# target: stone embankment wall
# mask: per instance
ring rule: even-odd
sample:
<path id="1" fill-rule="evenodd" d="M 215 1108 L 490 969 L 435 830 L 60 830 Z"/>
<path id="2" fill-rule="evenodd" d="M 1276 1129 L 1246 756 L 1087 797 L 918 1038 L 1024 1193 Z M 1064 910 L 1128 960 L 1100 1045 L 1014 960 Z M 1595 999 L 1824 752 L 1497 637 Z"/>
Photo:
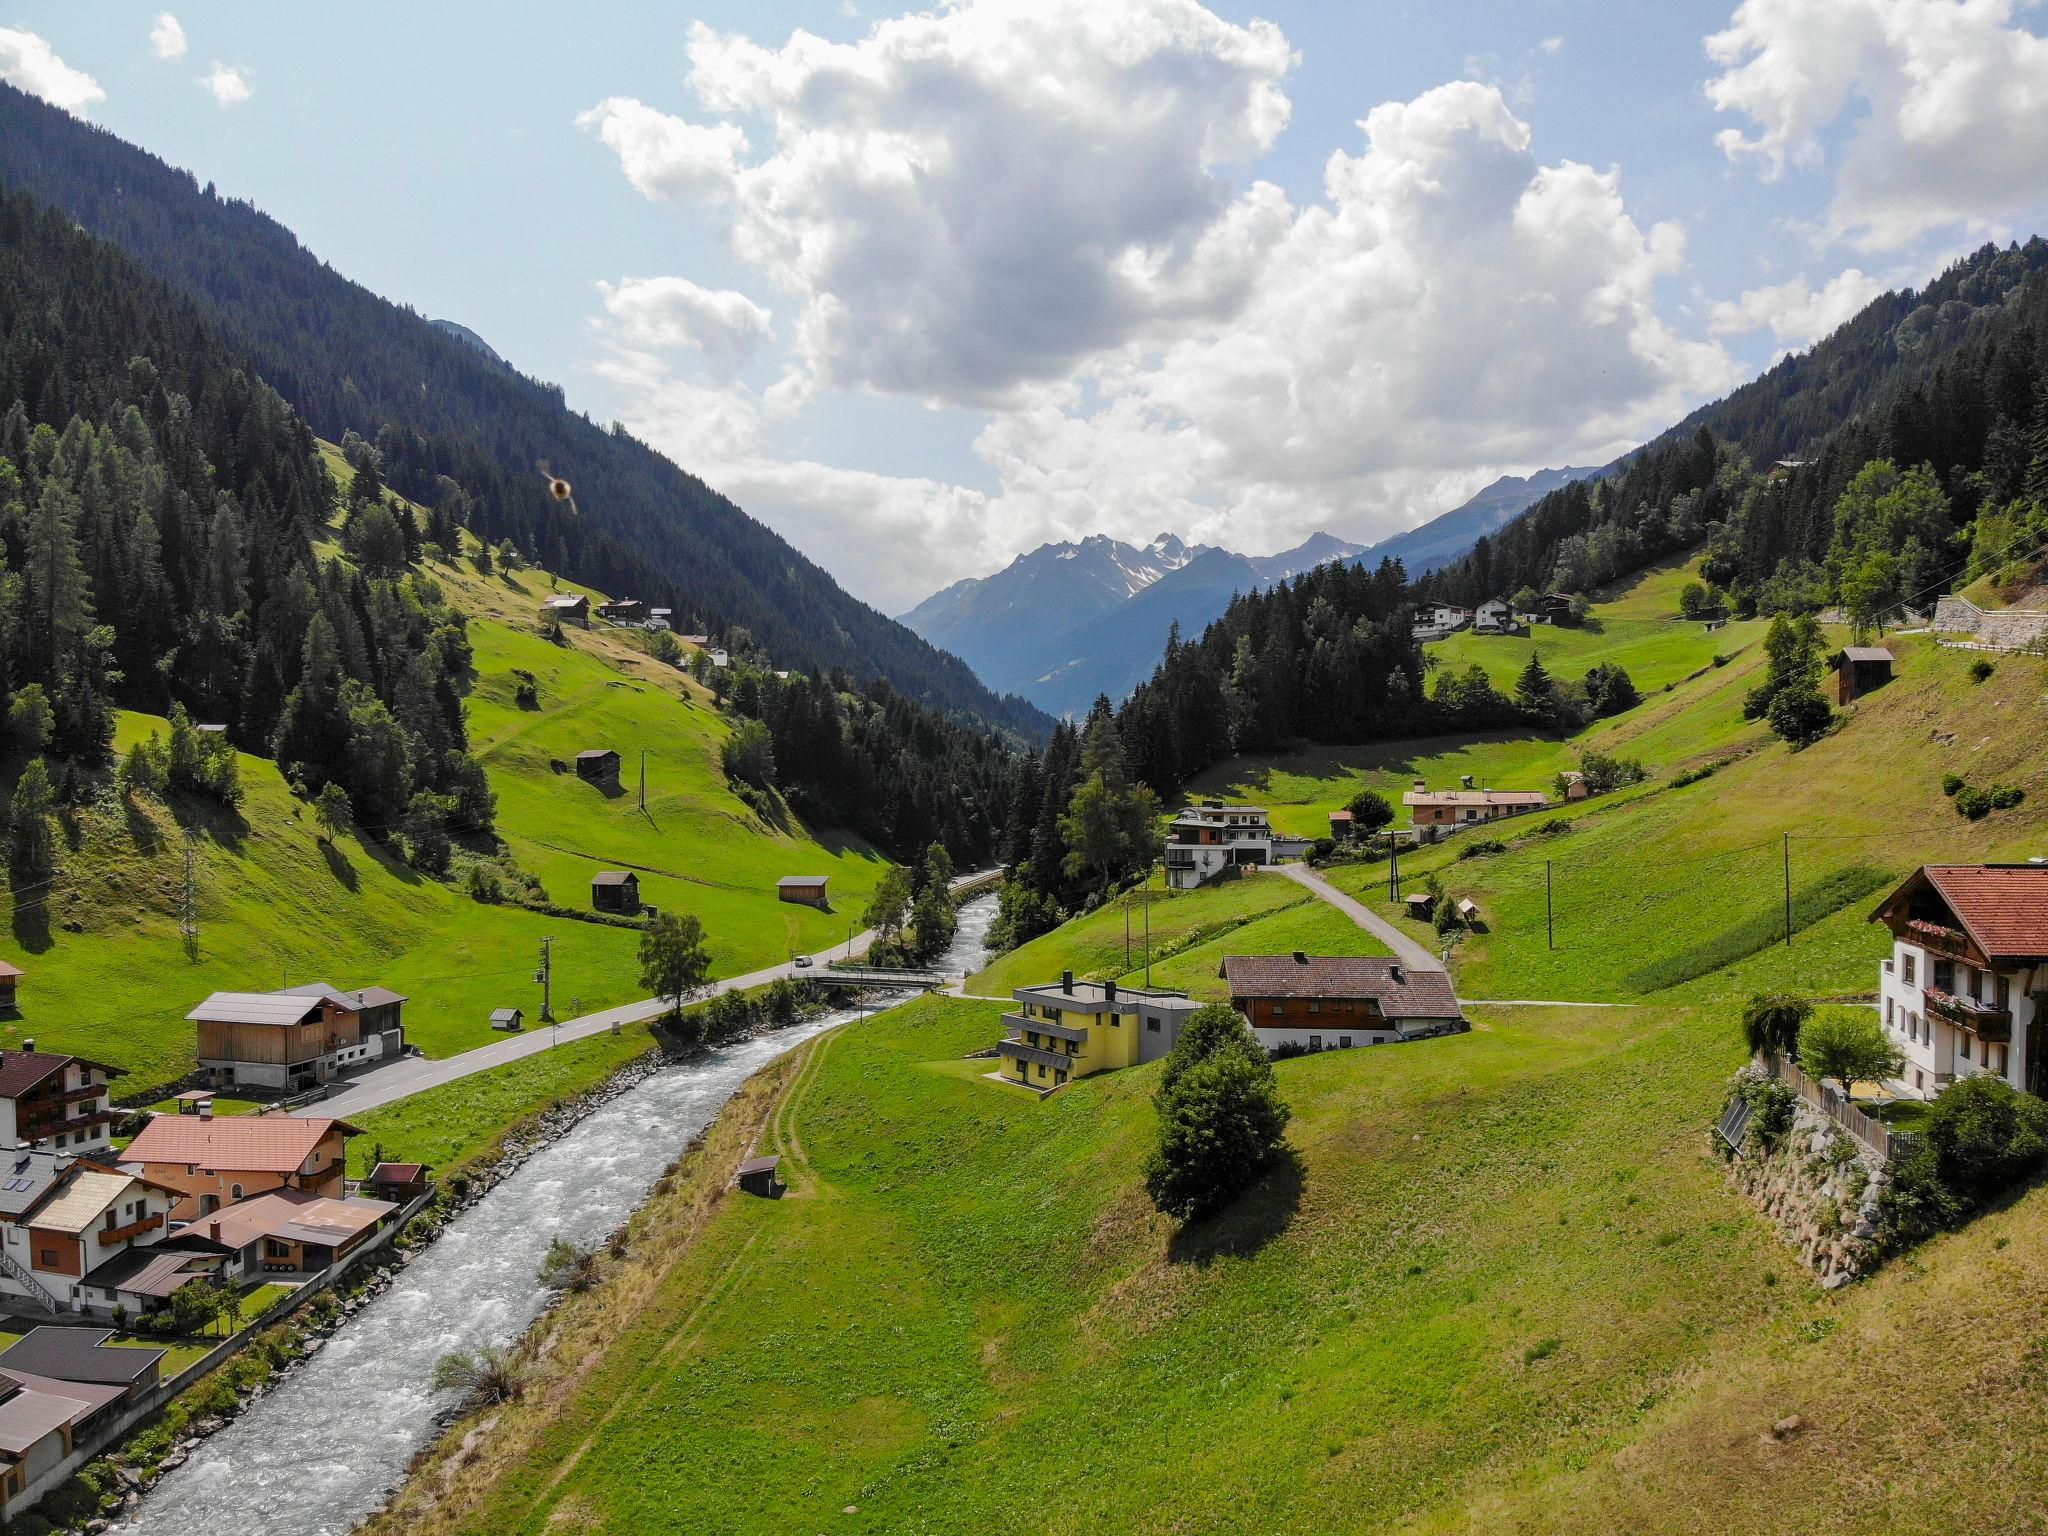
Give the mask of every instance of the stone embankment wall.
<path id="1" fill-rule="evenodd" d="M 1765 1148 L 1752 1128 L 1740 1155 L 1731 1157 L 1726 1168 L 1729 1181 L 1771 1219 L 1830 1290 L 1874 1269 L 1884 1252 L 1876 1202 L 1887 1180 L 1884 1159 L 1800 1100 L 1791 1125 L 1773 1148 Z"/>
<path id="2" fill-rule="evenodd" d="M 2016 650 L 2048 640 L 2048 611 L 2025 609 L 1984 610 L 1965 598 L 1951 595 L 1939 599 L 1932 624 L 1938 632 L 1971 635 L 1985 647 L 2002 650 Z"/>

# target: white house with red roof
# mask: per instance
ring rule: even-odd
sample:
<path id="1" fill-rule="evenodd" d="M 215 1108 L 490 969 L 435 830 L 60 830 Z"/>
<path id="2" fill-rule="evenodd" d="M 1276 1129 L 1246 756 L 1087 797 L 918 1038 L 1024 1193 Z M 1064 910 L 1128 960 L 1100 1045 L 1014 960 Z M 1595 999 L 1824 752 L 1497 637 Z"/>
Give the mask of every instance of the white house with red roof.
<path id="1" fill-rule="evenodd" d="M 0 1150 L 25 1143 L 35 1148 L 87 1155 L 105 1154 L 111 1127 L 125 1117 L 110 1106 L 110 1080 L 123 1071 L 98 1062 L 63 1054 L 37 1051 L 32 1048 L 0 1049 Z"/>
<path id="2" fill-rule="evenodd" d="M 1890 957 L 1882 962 L 1879 995 L 1884 1022 L 1907 1056 L 1899 1087 L 1916 1096 L 1930 1096 L 1960 1076 L 1988 1072 L 2037 1095 L 2048 1097 L 2048 1033 L 2036 1038 L 2036 1025 L 2048 1020 L 2048 861 L 2010 864 L 1922 866 L 1885 900 L 1870 918 L 1885 923 L 1895 938 Z"/>

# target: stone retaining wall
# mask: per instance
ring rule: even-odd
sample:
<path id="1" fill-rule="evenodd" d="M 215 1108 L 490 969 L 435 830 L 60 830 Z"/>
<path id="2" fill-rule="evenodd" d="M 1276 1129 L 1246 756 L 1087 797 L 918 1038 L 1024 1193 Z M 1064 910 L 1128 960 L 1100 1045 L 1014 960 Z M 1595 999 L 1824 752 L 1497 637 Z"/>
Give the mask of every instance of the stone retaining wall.
<path id="1" fill-rule="evenodd" d="M 1791 1125 L 1774 1150 L 1764 1149 L 1752 1127 L 1740 1154 L 1730 1158 L 1726 1169 L 1729 1181 L 1771 1219 L 1830 1290 L 1874 1269 L 1883 1252 L 1877 1209 L 1878 1196 L 1888 1179 L 1883 1159 L 1801 1099 Z"/>
<path id="2" fill-rule="evenodd" d="M 1953 595 L 1939 599 L 1932 624 L 1936 631 L 1971 635 L 1987 647 L 2003 650 L 2017 650 L 2048 639 L 2048 612 L 2029 609 L 1985 610 L 1967 599 Z"/>

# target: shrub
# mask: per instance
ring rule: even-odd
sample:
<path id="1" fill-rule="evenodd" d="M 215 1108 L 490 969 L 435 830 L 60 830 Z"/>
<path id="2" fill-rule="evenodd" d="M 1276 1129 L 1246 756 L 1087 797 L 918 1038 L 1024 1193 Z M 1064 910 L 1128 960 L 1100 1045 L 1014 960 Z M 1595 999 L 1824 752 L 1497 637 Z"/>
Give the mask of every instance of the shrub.
<path id="1" fill-rule="evenodd" d="M 1903 1053 L 1874 1013 L 1860 1010 L 1824 1014 L 1806 1021 L 1797 1036 L 1801 1063 L 1812 1076 L 1838 1081 L 1846 1099 L 1856 1081 L 1877 1081 L 1894 1076 L 1904 1067 Z"/>
<path id="2" fill-rule="evenodd" d="M 550 1243 L 537 1277 L 545 1288 L 559 1292 L 580 1293 L 593 1289 L 599 1277 L 599 1264 L 596 1250 L 578 1245 L 559 1237 Z"/>
<path id="3" fill-rule="evenodd" d="M 1534 828 L 1531 835 L 1544 838 L 1560 836 L 1570 832 L 1573 824 L 1570 820 L 1563 818 L 1552 818 L 1540 824 Z"/>
<path id="4" fill-rule="evenodd" d="M 1336 844 L 1333 838 L 1317 838 L 1311 845 L 1308 856 L 1308 862 L 1312 865 L 1320 865 L 1328 861 L 1336 852 Z"/>
<path id="5" fill-rule="evenodd" d="M 1681 788 L 1701 781 L 1712 776 L 1717 768 L 1717 764 L 1706 764 L 1680 773 L 1670 780 L 1670 788 Z"/>
<path id="6" fill-rule="evenodd" d="M 525 1383 L 525 1371 L 509 1350 L 492 1345 L 445 1353 L 436 1363 L 431 1380 L 433 1392 L 458 1392 L 465 1406 L 491 1406 L 511 1401 L 521 1396 Z"/>
<path id="7" fill-rule="evenodd" d="M 1349 803 L 1348 807 L 1354 818 L 1354 831 L 1360 835 L 1370 835 L 1389 825 L 1395 818 L 1394 808 L 1385 796 L 1373 790 L 1367 789 L 1359 792 Z"/>
<path id="8" fill-rule="evenodd" d="M 1466 843 L 1461 849 L 1459 856 L 1462 860 L 1508 852 L 1508 845 L 1503 841 L 1496 839 L 1486 839 Z"/>
<path id="9" fill-rule="evenodd" d="M 1790 1086 L 1774 1078 L 1756 1077 L 1746 1081 L 1739 1092 L 1753 1107 L 1749 1131 L 1766 1151 L 1775 1150 L 1792 1126 L 1799 1097 Z"/>
<path id="10" fill-rule="evenodd" d="M 1833 711 L 1817 688 L 1807 685 L 1787 687 L 1779 691 L 1770 701 L 1764 715 L 1774 733 L 1795 747 L 1809 745 L 1827 732 L 1833 720 Z"/>
<path id="11" fill-rule="evenodd" d="M 1972 663 L 1969 669 L 1969 675 L 1976 683 L 1981 683 L 1989 679 L 1995 671 L 1995 666 L 1990 660 L 1980 657 Z"/>
<path id="12" fill-rule="evenodd" d="M 1923 1140 L 1890 1161 L 1888 1181 L 1876 1200 L 1878 1224 L 1892 1242 L 1909 1241 L 1961 1222 L 1967 1210 L 1940 1177 L 1937 1154 L 1931 1144 Z"/>
<path id="13" fill-rule="evenodd" d="M 2011 809 L 2023 802 L 2026 793 L 2018 786 L 2001 783 L 1992 785 L 1989 789 L 1979 789 L 1960 783 L 1952 796 L 1955 808 L 1959 814 L 1972 821 L 1980 820 L 1995 810 Z"/>
<path id="14" fill-rule="evenodd" d="M 1758 994 L 1751 997 L 1742 1014 L 1743 1039 L 1752 1055 L 1773 1054 L 1797 1060 L 1800 1031 L 1812 1014 L 1812 1005 L 1803 999 L 1784 994 Z"/>
<path id="15" fill-rule="evenodd" d="M 2048 1103 L 2019 1091 L 2003 1080 L 1985 1073 L 1962 1077 L 1943 1090 L 1931 1104 L 1925 1141 L 1935 1153 L 1940 1181 L 1964 1201 L 1978 1205 L 2048 1164 Z"/>
<path id="16" fill-rule="evenodd" d="M 1944 775 L 1942 781 L 1942 792 L 1946 797 L 1954 798 L 1965 785 L 1965 780 L 1958 774 L 1951 772 Z"/>

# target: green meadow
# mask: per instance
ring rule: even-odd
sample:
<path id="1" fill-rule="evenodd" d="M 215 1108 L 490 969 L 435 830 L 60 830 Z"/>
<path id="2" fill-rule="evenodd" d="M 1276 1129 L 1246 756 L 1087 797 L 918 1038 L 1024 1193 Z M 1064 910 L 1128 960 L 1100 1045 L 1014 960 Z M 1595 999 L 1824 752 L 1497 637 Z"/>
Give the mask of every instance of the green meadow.
<path id="1" fill-rule="evenodd" d="M 108 794 L 73 817 L 49 888 L 4 898 L 9 938 L 0 954 L 24 969 L 20 1017 L 0 1023 L 0 1048 L 23 1042 L 88 1055 L 127 1070 L 126 1096 L 181 1078 L 192 1066 L 193 1034 L 184 1014 L 215 989 L 261 990 L 317 980 L 348 988 L 381 983 L 405 993 L 408 1038 L 436 1057 L 490 1041 L 489 1012 L 504 1005 L 538 1013 L 541 941 L 551 940 L 556 1011 L 585 1011 L 641 997 L 636 930 L 474 900 L 453 884 L 420 876 L 372 839 L 352 832 L 327 845 L 270 760 L 240 757 L 245 800 L 237 812 L 183 796 L 168 806 Z M 717 976 L 741 973 L 842 939 L 886 865 L 865 843 L 804 826 L 778 806 L 765 820 L 726 788 L 718 757 L 727 729 L 702 687 L 643 652 L 639 634 L 598 625 L 553 644 L 539 633 L 538 604 L 557 584 L 543 571 L 482 574 L 467 560 L 424 568 L 468 618 L 476 668 L 467 712 L 472 743 L 498 796 L 498 832 L 519 864 L 539 878 L 553 903 L 587 912 L 592 874 L 604 869 L 637 869 L 645 902 L 704 920 Z M 592 745 L 615 748 L 628 765 L 623 790 L 611 795 L 574 775 L 574 753 Z M 828 875 L 835 911 L 824 914 L 777 901 L 774 881 L 791 872 Z M 117 750 L 166 727 L 161 719 L 127 713 L 118 721 Z M 189 949 L 180 928 L 189 834 L 198 936 Z M 647 805 L 639 804 L 639 762 L 646 751 Z M 517 695 L 530 682 L 532 708 Z"/>

